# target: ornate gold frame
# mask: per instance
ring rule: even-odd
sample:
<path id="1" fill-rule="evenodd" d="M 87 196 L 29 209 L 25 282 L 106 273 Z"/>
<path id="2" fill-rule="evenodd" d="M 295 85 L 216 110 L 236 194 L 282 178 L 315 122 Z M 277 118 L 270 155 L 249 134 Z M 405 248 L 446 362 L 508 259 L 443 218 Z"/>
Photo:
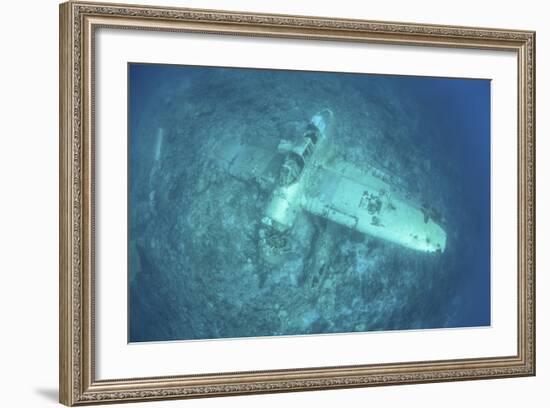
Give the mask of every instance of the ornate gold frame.
<path id="1" fill-rule="evenodd" d="M 60 5 L 60 370 L 60 401 L 67 405 L 291 391 L 535 375 L 535 32 L 524 31 L 324 18 L 126 5 L 69 2 Z M 136 29 L 313 39 L 439 46 L 513 51 L 517 54 L 518 78 L 518 286 L 518 346 L 516 355 L 487 358 L 372 365 L 364 365 L 205 375 L 103 380 L 95 380 L 94 369 L 94 194 L 93 50 L 95 29 L 104 26 Z"/>

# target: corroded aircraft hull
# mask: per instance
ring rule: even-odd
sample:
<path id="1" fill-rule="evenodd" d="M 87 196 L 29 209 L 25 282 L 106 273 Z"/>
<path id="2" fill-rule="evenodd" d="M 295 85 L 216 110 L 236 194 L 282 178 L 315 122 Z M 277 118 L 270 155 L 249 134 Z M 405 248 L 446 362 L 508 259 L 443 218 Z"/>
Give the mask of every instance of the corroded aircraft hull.
<path id="1" fill-rule="evenodd" d="M 301 155 L 303 149 L 287 148 L 289 155 L 300 156 L 304 167 L 299 176 L 291 183 L 277 187 L 267 208 L 263 223 L 281 230 L 290 228 L 299 212 L 303 210 L 365 234 L 396 243 L 411 249 L 426 252 L 441 252 L 445 250 L 446 242 L 446 234 L 442 227 L 429 215 L 429 211 L 399 195 L 399 188 L 388 182 L 384 172 L 370 165 L 365 165 L 365 169 L 361 169 L 345 161 L 334 152 L 330 143 L 332 112 L 326 110 L 313 117 L 309 127 L 316 128 L 317 139 L 309 156 Z M 308 139 L 307 131 L 303 138 Z"/>
<path id="2" fill-rule="evenodd" d="M 277 146 L 267 143 L 255 145 L 235 145 L 229 150 L 222 146 L 214 149 L 213 154 L 232 176 L 245 180 L 255 180 L 263 189 L 272 191 L 262 219 L 264 226 L 276 233 L 284 233 L 292 228 L 297 217 L 305 211 L 356 231 L 418 251 L 430 253 L 445 251 L 447 236 L 435 211 L 411 200 L 403 192 L 403 186 L 393 182 L 391 177 L 383 170 L 370 163 L 364 163 L 360 168 L 346 161 L 339 155 L 331 141 L 334 118 L 332 112 L 327 109 L 314 115 L 301 138 L 295 141 L 281 140 Z M 266 235 L 273 238 L 277 234 L 270 233 Z"/>

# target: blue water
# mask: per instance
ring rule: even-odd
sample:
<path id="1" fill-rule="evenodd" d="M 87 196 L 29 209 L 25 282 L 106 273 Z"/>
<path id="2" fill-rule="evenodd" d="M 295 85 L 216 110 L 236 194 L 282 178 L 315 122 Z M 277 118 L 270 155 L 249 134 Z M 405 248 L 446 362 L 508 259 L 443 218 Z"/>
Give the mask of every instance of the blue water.
<path id="1" fill-rule="evenodd" d="M 129 341 L 156 341 L 395 330 L 490 326 L 490 85 L 490 80 L 264 70 L 143 64 L 129 64 L 128 190 Z M 245 182 L 227 173 L 212 153 L 220 143 L 276 145 L 280 139 L 297 139 L 315 112 L 330 107 L 335 117 L 334 143 L 342 157 L 360 167 L 364 162 L 375 163 L 403 180 L 413 198 L 439 210 L 447 237 L 447 247 L 442 254 L 424 254 L 348 230 L 306 214 L 300 215 L 287 239 L 288 255 L 280 264 L 266 264 L 260 255 L 261 217 L 270 194 L 251 181 Z M 329 254 L 321 264 L 321 253 Z"/>

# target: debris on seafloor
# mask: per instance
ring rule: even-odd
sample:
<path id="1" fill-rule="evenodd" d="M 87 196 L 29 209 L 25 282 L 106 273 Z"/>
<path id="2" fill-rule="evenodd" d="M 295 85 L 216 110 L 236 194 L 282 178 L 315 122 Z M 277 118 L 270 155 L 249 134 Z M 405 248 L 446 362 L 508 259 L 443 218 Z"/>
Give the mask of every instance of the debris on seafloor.
<path id="1" fill-rule="evenodd" d="M 254 180 L 264 189 L 270 191 L 270 198 L 263 214 L 262 223 L 264 227 L 260 235 L 261 248 L 268 262 L 277 262 L 287 246 L 287 233 L 293 226 L 297 217 L 304 212 L 312 214 L 364 234 L 395 243 L 413 250 L 428 253 L 442 253 L 445 249 L 447 236 L 441 225 L 442 218 L 437 211 L 427 205 L 413 202 L 408 194 L 403 193 L 402 181 L 392 184 L 392 178 L 383 170 L 370 163 L 366 163 L 363 168 L 359 168 L 336 154 L 334 145 L 330 143 L 334 119 L 333 111 L 326 109 L 313 116 L 302 136 L 295 141 L 281 140 L 277 146 L 229 146 L 219 145 L 213 150 L 213 155 L 231 175 L 247 181 Z"/>

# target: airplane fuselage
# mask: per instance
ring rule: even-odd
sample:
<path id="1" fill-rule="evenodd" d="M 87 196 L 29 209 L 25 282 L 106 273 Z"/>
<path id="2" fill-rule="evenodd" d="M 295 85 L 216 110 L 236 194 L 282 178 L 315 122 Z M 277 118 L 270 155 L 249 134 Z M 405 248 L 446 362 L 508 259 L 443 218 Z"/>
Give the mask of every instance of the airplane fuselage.
<path id="1" fill-rule="evenodd" d="M 395 187 L 385 180 L 381 171 L 367 164 L 361 169 L 331 154 L 329 141 L 333 116 L 331 110 L 324 110 L 313 117 L 301 140 L 293 144 L 285 140 L 280 141 L 278 151 L 286 156 L 276 185 L 261 221 L 267 226 L 279 232 L 285 232 L 292 227 L 296 218 L 301 211 L 306 211 L 362 233 L 392 242 L 414 250 L 425 252 L 444 252 L 446 244 L 446 233 L 435 219 L 426 216 L 427 210 L 401 196 Z"/>

